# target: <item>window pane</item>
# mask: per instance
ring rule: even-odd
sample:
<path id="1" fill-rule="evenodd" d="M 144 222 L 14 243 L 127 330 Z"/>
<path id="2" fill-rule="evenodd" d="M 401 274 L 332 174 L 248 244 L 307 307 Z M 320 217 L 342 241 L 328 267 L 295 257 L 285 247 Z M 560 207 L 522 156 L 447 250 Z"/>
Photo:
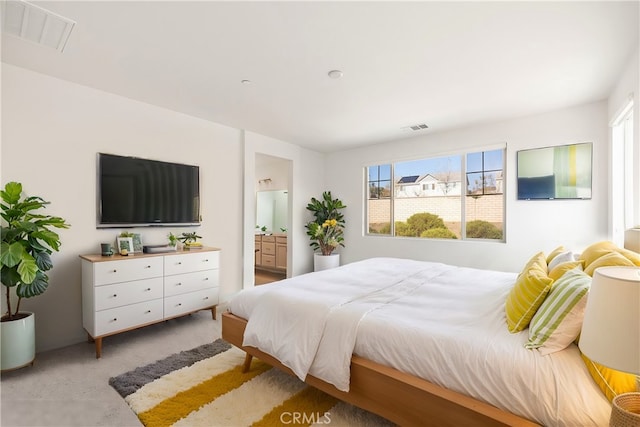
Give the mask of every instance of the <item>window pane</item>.
<path id="1" fill-rule="evenodd" d="M 460 238 L 461 214 L 462 175 L 461 170 L 461 156 L 447 156 L 449 157 L 432 158 L 398 163 L 394 165 L 394 195 L 393 214 L 396 236 L 432 238 Z"/>
<path id="2" fill-rule="evenodd" d="M 380 165 L 379 168 L 379 179 L 381 180 L 385 180 L 390 181 L 391 179 L 391 166 L 390 164 L 386 164 L 384 165 Z"/>
<path id="3" fill-rule="evenodd" d="M 504 201 L 503 184 L 504 149 L 467 154 L 467 195 L 465 199 L 466 225 L 466 239 L 490 239 L 503 240 Z"/>
<path id="4" fill-rule="evenodd" d="M 502 170 L 504 162 L 504 149 L 499 149 L 497 150 L 488 151 L 484 152 L 484 170 Z"/>
<path id="5" fill-rule="evenodd" d="M 391 164 L 377 165 L 368 167 L 367 172 L 368 180 L 367 185 L 368 189 L 367 212 L 367 229 L 369 234 L 383 234 L 390 235 L 391 231 L 391 183 L 390 179 L 391 171 Z"/>

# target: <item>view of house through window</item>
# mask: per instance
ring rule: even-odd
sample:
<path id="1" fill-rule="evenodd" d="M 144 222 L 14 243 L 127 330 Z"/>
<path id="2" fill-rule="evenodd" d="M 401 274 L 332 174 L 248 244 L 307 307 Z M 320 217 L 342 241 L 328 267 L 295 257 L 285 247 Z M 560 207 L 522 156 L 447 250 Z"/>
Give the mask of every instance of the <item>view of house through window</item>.
<path id="1" fill-rule="evenodd" d="M 495 150 L 377 165 L 367 167 L 368 186 L 367 214 L 369 234 L 379 234 L 418 238 L 483 239 L 503 240 L 504 203 L 503 181 L 504 159 L 504 149 Z"/>

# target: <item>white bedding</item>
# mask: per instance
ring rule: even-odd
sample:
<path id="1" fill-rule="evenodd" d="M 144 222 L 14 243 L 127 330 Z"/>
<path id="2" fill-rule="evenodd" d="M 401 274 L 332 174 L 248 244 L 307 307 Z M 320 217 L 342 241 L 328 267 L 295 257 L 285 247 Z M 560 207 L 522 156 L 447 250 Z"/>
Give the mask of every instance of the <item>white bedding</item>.
<path id="1" fill-rule="evenodd" d="M 230 312 L 248 320 L 244 344 L 254 346 L 276 357 L 303 379 L 309 373 L 344 390 L 348 388 L 349 362 L 352 353 L 425 379 L 548 426 L 574 426 L 607 425 L 611 406 L 590 377 L 574 345 L 563 351 L 546 356 L 524 348 L 529 330 L 513 335 L 507 331 L 504 313 L 504 302 L 517 274 L 456 267 L 443 264 L 390 258 L 374 258 L 333 269 L 301 276 L 242 292 L 230 302 Z"/>

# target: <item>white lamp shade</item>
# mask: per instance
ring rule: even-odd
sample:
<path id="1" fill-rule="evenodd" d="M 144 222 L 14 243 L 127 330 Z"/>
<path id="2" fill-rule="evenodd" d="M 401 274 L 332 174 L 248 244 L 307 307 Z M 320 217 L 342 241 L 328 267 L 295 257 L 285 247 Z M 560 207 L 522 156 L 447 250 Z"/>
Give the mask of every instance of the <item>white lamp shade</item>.
<path id="1" fill-rule="evenodd" d="M 633 374 L 640 375 L 640 267 L 602 267 L 595 270 L 588 298 L 579 345 L 582 352 L 592 360 L 612 369 Z"/>

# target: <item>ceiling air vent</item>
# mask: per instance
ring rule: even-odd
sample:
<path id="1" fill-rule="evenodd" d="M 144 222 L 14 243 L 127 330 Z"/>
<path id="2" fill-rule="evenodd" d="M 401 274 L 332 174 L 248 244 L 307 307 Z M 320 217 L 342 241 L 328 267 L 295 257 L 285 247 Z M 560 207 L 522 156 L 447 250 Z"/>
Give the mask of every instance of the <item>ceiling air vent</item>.
<path id="1" fill-rule="evenodd" d="M 421 123 L 422 124 L 417 124 L 409 126 L 403 127 L 402 130 L 407 131 L 419 131 L 423 130 L 428 129 L 428 125 Z"/>
<path id="2" fill-rule="evenodd" d="M 2 3 L 2 13 L 3 17 L 2 28 L 3 33 L 9 34 L 32 42 L 56 49 L 60 52 L 63 52 L 75 23 L 74 21 L 63 17 L 45 9 L 22 0 L 8 0 Z"/>

